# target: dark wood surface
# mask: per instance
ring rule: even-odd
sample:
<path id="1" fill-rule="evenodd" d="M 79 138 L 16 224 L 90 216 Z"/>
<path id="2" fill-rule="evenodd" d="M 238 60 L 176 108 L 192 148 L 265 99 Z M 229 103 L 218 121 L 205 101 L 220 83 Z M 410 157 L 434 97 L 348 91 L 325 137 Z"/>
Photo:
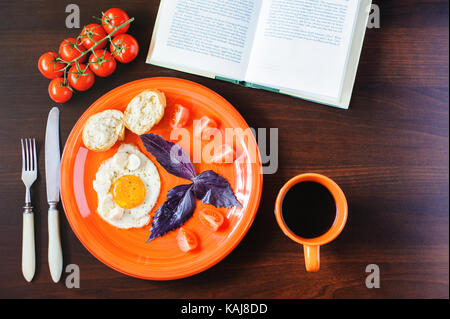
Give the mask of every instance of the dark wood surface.
<path id="1" fill-rule="evenodd" d="M 265 175 L 261 205 L 250 231 L 234 251 L 215 267 L 190 278 L 166 282 L 151 282 L 128 277 L 109 268 L 92 256 L 75 237 L 63 213 L 61 217 L 61 231 L 65 264 L 79 264 L 81 273 L 81 289 L 67 289 L 63 280 L 56 285 L 51 282 L 47 260 L 47 209 L 44 172 L 44 137 L 46 118 L 52 103 L 47 94 L 48 81 L 39 74 L 36 64 L 41 53 L 56 50 L 63 38 L 77 35 L 78 31 L 65 29 L 65 7 L 70 1 L 1 1 L 0 8 L 2 15 L 0 26 L 0 85 L 1 99 L 0 128 L 0 201 L 2 209 L 0 216 L 0 297 L 15 298 L 266 298 L 449 298 L 449 290 L 449 43 L 448 0 L 375 1 L 381 8 L 381 29 L 368 29 L 350 109 L 340 110 L 273 93 L 245 88 L 231 84 L 148 65 L 144 63 L 150 41 L 159 1 L 115 1 L 114 5 L 122 8 L 137 19 L 129 32 L 138 39 L 141 49 L 138 59 L 129 65 L 120 65 L 113 76 L 97 81 L 90 91 L 78 94 L 61 108 L 61 141 L 65 141 L 74 123 L 91 103 L 113 88 L 130 81 L 147 77 L 170 76 L 193 80 L 215 90 L 234 105 L 252 127 L 279 127 L 279 170 L 275 175 Z M 322 267 L 319 273 L 309 274 L 304 269 L 302 248 L 283 235 L 276 223 L 273 212 L 276 194 L 285 181 L 298 173 L 316 172 L 328 175 L 340 185 L 349 199 L 349 222 L 340 237 L 322 248 Z M 37 269 L 33 283 L 26 283 L 21 273 L 22 208 L 25 189 L 20 179 L 21 163 L 19 141 L 20 137 L 36 137 L 39 144 L 39 177 L 32 190 L 35 209 Z M 94 22 L 92 18 L 113 5 L 108 1 L 80 1 L 82 25 Z M 381 289 L 367 289 L 365 267 L 373 263 L 379 265 L 381 272 Z"/>

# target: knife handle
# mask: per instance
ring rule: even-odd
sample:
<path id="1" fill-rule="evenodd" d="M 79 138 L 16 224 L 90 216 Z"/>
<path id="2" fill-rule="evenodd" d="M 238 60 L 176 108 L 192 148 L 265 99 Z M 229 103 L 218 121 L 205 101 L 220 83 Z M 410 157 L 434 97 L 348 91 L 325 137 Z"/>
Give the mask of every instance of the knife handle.
<path id="1" fill-rule="evenodd" d="M 35 273 L 35 246 L 34 223 L 34 214 L 31 205 L 27 204 L 24 208 L 25 208 L 23 215 L 23 227 L 22 250 L 22 272 L 25 279 L 30 283 Z"/>
<path id="2" fill-rule="evenodd" d="M 48 213 L 48 229 L 49 237 L 48 256 L 48 260 L 50 272 L 53 282 L 57 283 L 60 279 L 62 271 L 62 262 L 63 264 L 62 256 L 62 252 L 60 236 L 59 221 L 59 215 L 58 211 L 56 207 L 56 203 L 50 203 L 50 207 Z"/>

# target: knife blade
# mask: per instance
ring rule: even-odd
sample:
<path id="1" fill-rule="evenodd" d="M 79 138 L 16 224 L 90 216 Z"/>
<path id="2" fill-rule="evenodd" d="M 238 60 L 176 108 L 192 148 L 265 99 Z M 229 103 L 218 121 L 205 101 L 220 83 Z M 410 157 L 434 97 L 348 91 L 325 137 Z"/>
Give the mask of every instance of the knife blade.
<path id="1" fill-rule="evenodd" d="M 62 252 L 59 227 L 59 213 L 57 209 L 57 204 L 59 201 L 59 190 L 60 186 L 59 182 L 60 168 L 59 124 L 59 110 L 57 107 L 53 107 L 50 111 L 47 122 L 45 142 L 45 161 L 46 181 L 47 199 L 49 204 L 48 219 L 48 233 L 49 237 L 48 256 L 49 267 L 52 279 L 55 283 L 59 281 L 62 273 Z"/>
<path id="2" fill-rule="evenodd" d="M 46 180 L 47 200 L 49 204 L 53 202 L 59 202 L 59 181 L 60 159 L 59 130 L 59 109 L 55 107 L 51 109 L 48 117 L 47 124 L 45 142 L 45 164 Z"/>

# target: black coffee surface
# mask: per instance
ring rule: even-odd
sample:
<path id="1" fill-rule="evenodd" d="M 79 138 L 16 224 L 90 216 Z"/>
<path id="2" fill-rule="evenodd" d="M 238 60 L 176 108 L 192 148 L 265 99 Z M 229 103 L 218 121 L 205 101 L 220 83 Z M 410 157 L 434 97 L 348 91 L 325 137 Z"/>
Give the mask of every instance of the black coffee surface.
<path id="1" fill-rule="evenodd" d="M 327 188 L 319 183 L 309 181 L 305 181 L 295 185 L 286 193 L 282 203 L 282 217 L 285 223 L 292 232 L 301 237 L 306 238 L 315 238 L 327 232 L 331 227 L 335 219 L 336 213 L 336 205 L 333 197 Z"/>

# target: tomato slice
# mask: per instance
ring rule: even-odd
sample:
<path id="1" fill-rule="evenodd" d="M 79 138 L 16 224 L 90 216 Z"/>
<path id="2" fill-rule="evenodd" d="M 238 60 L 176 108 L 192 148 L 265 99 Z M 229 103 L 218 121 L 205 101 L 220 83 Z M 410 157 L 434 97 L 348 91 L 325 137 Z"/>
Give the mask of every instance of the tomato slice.
<path id="1" fill-rule="evenodd" d="M 211 134 L 215 134 L 213 133 L 217 131 L 218 126 L 217 122 L 213 119 L 207 116 L 203 116 L 200 120 L 195 121 L 194 130 L 194 137 L 198 138 L 202 138 L 204 140 L 208 140 L 211 138 Z"/>
<path id="2" fill-rule="evenodd" d="M 235 152 L 233 148 L 230 145 L 226 144 L 222 144 L 218 149 L 214 149 L 214 154 L 210 157 L 210 162 L 218 164 L 226 164 L 233 163 L 235 159 Z"/>
<path id="3" fill-rule="evenodd" d="M 192 232 L 184 228 L 180 228 L 177 235 L 177 242 L 179 247 L 183 252 L 187 252 L 192 250 L 196 248 L 198 245 L 198 241 L 196 235 Z"/>
<path id="4" fill-rule="evenodd" d="M 221 133 L 221 131 L 216 127 L 205 127 L 202 131 L 201 138 L 202 136 L 202 140 L 204 140 L 208 141 L 214 139 L 216 135 L 220 135 Z M 221 136 L 220 138 L 222 138 Z"/>
<path id="5" fill-rule="evenodd" d="M 185 126 L 189 120 L 190 116 L 190 112 L 188 108 L 185 107 L 180 104 L 175 104 L 175 106 L 174 110 L 172 114 L 170 125 L 174 128 L 180 128 Z"/>
<path id="6" fill-rule="evenodd" d="M 219 211 L 212 209 L 207 209 L 200 211 L 199 216 L 200 221 L 206 226 L 210 228 L 214 231 L 217 231 L 222 225 L 224 221 L 224 217 L 223 216 Z"/>

